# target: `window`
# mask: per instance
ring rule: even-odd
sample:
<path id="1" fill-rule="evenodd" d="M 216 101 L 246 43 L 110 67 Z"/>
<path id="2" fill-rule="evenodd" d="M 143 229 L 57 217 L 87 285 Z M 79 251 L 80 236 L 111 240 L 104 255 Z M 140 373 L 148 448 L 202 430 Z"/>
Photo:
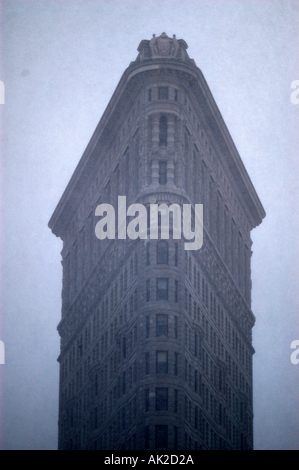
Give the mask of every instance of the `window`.
<path id="1" fill-rule="evenodd" d="M 178 427 L 174 426 L 174 449 L 177 450 L 178 448 Z"/>
<path id="2" fill-rule="evenodd" d="M 127 352 L 126 345 L 126 338 L 124 335 L 123 340 L 123 349 L 122 347 L 123 351 L 123 357 L 125 360 L 126 356 L 126 350 Z"/>
<path id="3" fill-rule="evenodd" d="M 167 449 L 168 447 L 168 426 L 166 425 L 156 425 L 155 428 L 155 439 L 156 449 Z"/>
<path id="4" fill-rule="evenodd" d="M 156 388 L 156 411 L 167 411 L 168 409 L 168 388 Z"/>
<path id="5" fill-rule="evenodd" d="M 146 301 L 149 302 L 150 300 L 150 280 L 147 280 L 146 283 Z"/>
<path id="6" fill-rule="evenodd" d="M 145 442 L 145 449 L 149 449 L 149 426 L 147 426 L 144 428 Z"/>
<path id="7" fill-rule="evenodd" d="M 168 87 L 159 87 L 158 90 L 158 99 L 163 99 L 167 100 L 168 98 Z"/>
<path id="8" fill-rule="evenodd" d="M 136 433 L 134 433 L 131 440 L 131 449 L 136 449 Z"/>
<path id="9" fill-rule="evenodd" d="M 219 405 L 219 421 L 218 421 L 220 426 L 224 425 L 223 424 L 223 410 L 221 402 Z M 244 403 L 241 403 L 241 414 L 242 412 L 242 410 Z M 242 414 L 241 416 L 241 421 L 244 422 L 242 419 Z"/>
<path id="10" fill-rule="evenodd" d="M 168 337 L 168 315 L 164 314 L 157 314 L 156 317 L 156 336 L 159 337 L 161 336 Z"/>
<path id="11" fill-rule="evenodd" d="M 98 427 L 98 408 L 96 407 L 93 412 L 93 416 L 94 420 L 93 424 L 93 428 L 95 431 Z"/>
<path id="12" fill-rule="evenodd" d="M 159 184 L 162 185 L 166 185 L 167 183 L 167 162 L 161 161 L 159 161 Z"/>
<path id="13" fill-rule="evenodd" d="M 168 264 L 168 243 L 165 241 L 159 241 L 157 244 L 157 264 Z"/>
<path id="14" fill-rule="evenodd" d="M 98 375 L 95 375 L 95 395 L 98 395 L 99 391 L 99 384 Z"/>
<path id="15" fill-rule="evenodd" d="M 198 406 L 195 406 L 195 420 L 194 425 L 195 429 L 198 429 Z"/>
<path id="16" fill-rule="evenodd" d="M 149 352 L 145 353 L 145 374 L 148 375 L 149 375 L 150 371 L 150 361 Z"/>
<path id="17" fill-rule="evenodd" d="M 179 292 L 178 282 L 179 281 L 175 280 L 175 284 L 174 288 L 175 286 L 174 293 L 174 301 L 177 302 L 178 302 L 178 290 Z"/>
<path id="18" fill-rule="evenodd" d="M 145 392 L 145 412 L 148 412 L 149 410 L 149 389 L 146 389 Z"/>
<path id="19" fill-rule="evenodd" d="M 176 388 L 174 391 L 174 412 L 177 413 L 178 411 L 178 391 Z"/>
<path id="20" fill-rule="evenodd" d="M 148 101 L 152 101 L 152 89 L 149 89 L 148 92 Z"/>
<path id="21" fill-rule="evenodd" d="M 175 246 L 175 252 L 174 263 L 177 268 L 178 264 L 178 244 L 176 241 Z"/>
<path id="22" fill-rule="evenodd" d="M 123 372 L 122 377 L 122 394 L 125 394 L 126 392 L 126 372 Z"/>
<path id="23" fill-rule="evenodd" d="M 150 316 L 146 316 L 145 319 L 145 328 L 146 338 L 149 338 L 150 334 Z"/>
<path id="24" fill-rule="evenodd" d="M 150 266 L 150 245 L 149 241 L 146 245 L 146 265 L 149 266 Z"/>
<path id="25" fill-rule="evenodd" d="M 178 91 L 176 88 L 174 91 L 174 99 L 177 103 L 178 99 Z"/>
<path id="26" fill-rule="evenodd" d="M 166 351 L 157 351 L 156 356 L 156 373 L 168 373 L 168 352 Z"/>
<path id="27" fill-rule="evenodd" d="M 176 315 L 174 318 L 174 334 L 176 340 L 178 337 L 178 318 Z"/>
<path id="28" fill-rule="evenodd" d="M 177 376 L 178 374 L 178 354 L 176 351 L 174 354 L 174 375 Z"/>
<path id="29" fill-rule="evenodd" d="M 126 428 L 126 411 L 124 406 L 122 409 L 122 430 L 125 430 Z"/>
<path id="30" fill-rule="evenodd" d="M 167 146 L 167 117 L 165 116 L 161 116 L 159 122 L 159 146 Z"/>
<path id="31" fill-rule="evenodd" d="M 156 294 L 157 300 L 168 300 L 168 279 L 166 278 L 158 278 L 157 281 L 157 290 Z"/>
<path id="32" fill-rule="evenodd" d="M 223 388 L 223 375 L 222 370 L 219 370 L 219 391 L 222 392 Z"/>

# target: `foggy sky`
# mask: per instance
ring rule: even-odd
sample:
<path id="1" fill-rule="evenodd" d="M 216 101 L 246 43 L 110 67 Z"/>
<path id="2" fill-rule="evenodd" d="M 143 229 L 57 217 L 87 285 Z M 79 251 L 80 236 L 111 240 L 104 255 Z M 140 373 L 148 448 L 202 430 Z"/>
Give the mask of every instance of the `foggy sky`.
<path id="1" fill-rule="evenodd" d="M 182 1 L 150 0 L 2 0 L 2 34 L 1 79 L 6 85 L 6 104 L 2 106 L 2 214 L 4 219 L 2 239 L 2 288 L 0 338 L 6 345 L 6 363 L 0 370 L 3 403 L 1 421 L 2 449 L 57 449 L 59 336 L 56 330 L 61 311 L 61 241 L 52 234 L 47 224 L 125 69 L 136 56 L 140 41 L 165 32 L 185 40 L 189 46 L 188 52 L 204 75 L 267 214 L 261 226 L 252 232 L 254 254 L 252 260 L 253 296 L 252 308 L 257 320 L 253 331 L 254 355 L 254 428 L 256 449 L 299 449 L 299 367 L 290 363 L 291 342 L 299 339 L 299 270 L 298 266 L 299 136 L 299 106 L 291 103 L 291 83 L 298 78 L 299 0 L 188 0 Z"/>

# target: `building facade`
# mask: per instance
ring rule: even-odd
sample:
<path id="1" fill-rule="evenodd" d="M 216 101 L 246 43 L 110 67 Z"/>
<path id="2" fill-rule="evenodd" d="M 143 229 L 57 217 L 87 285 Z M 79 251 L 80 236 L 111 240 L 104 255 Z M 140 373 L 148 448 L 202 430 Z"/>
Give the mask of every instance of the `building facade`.
<path id="1" fill-rule="evenodd" d="M 140 43 L 136 60 L 126 69 L 49 223 L 54 234 L 63 240 L 62 261 L 63 268 L 62 317 L 57 329 L 61 338 L 59 412 L 59 449 L 119 450 L 124 449 L 204 450 L 209 449 L 247 450 L 253 448 L 252 334 L 255 318 L 251 310 L 251 230 L 260 224 L 265 213 L 201 71 L 189 57 L 186 42 L 163 34 Z M 200 250 L 185 251 L 183 239 L 117 239 L 97 240 L 95 227 L 99 219 L 94 212 L 100 203 L 112 204 L 117 214 L 119 195 L 126 196 L 127 204 L 140 203 L 148 208 L 152 204 L 203 204 L 203 246 Z"/>

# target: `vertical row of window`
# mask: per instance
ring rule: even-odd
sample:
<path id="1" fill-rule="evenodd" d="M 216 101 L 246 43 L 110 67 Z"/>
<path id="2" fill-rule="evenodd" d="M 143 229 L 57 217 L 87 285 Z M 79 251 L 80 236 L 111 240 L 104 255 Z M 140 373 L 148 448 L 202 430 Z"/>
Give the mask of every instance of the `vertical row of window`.
<path id="1" fill-rule="evenodd" d="M 90 214 L 87 224 L 81 230 L 78 237 L 70 249 L 63 262 L 63 307 L 65 312 L 70 307 L 72 302 L 81 289 L 83 282 L 88 274 L 92 264 L 96 262 L 99 255 L 102 241 L 97 244 L 95 243 L 94 224 L 94 220 Z M 134 259 L 132 257 L 130 264 L 130 270 L 125 269 L 125 277 L 121 273 L 120 293 L 120 297 L 127 288 L 127 284 L 138 271 L 138 260 L 136 252 Z M 110 269 L 113 269 L 115 262 L 118 257 L 122 247 L 118 244 L 115 250 L 112 254 Z M 115 303 L 119 299 L 116 282 L 116 292 L 112 294 L 115 298 Z M 80 316 L 79 314 L 72 318 L 80 323 Z M 107 267 L 107 262 L 105 266 Z M 116 305 L 114 304 L 112 308 Z"/>
<path id="2" fill-rule="evenodd" d="M 63 298 L 65 308 L 68 309 L 72 301 L 79 292 L 84 282 L 102 253 L 102 249 L 105 244 L 105 241 L 97 241 L 95 235 L 94 230 L 95 224 L 94 209 L 85 218 L 83 227 L 78 231 L 76 240 L 69 247 L 69 252 L 66 256 L 64 263 Z M 130 195 L 134 196 L 140 187 L 139 169 L 140 165 L 140 156 L 139 152 L 140 142 L 140 133 L 137 129 L 132 139 L 132 146 L 126 148 L 123 158 L 113 171 L 110 172 L 109 179 L 106 184 L 101 190 L 101 196 L 98 197 L 97 204 L 101 203 L 101 197 L 104 202 L 113 203 L 116 213 L 118 208 L 118 198 L 119 194 L 125 194 L 128 198 Z M 72 238 L 76 229 L 73 225 L 69 230 L 68 237 Z M 91 195 L 88 205 L 92 203 L 96 208 L 95 200 L 95 195 Z M 125 178 L 119 178 L 122 173 Z M 83 211 L 80 218 L 84 213 Z"/>
<path id="3" fill-rule="evenodd" d="M 251 355 L 245 344 L 240 338 L 234 325 L 230 319 L 227 313 L 218 302 L 217 297 L 205 279 L 200 273 L 195 262 L 193 265 L 191 257 L 186 254 L 186 273 L 190 281 L 193 285 L 207 310 L 214 321 L 218 329 L 226 339 L 234 351 L 237 357 L 248 372 L 250 372 Z M 224 344 L 219 339 L 215 330 L 209 323 L 203 311 L 194 297 L 186 287 L 185 292 L 185 306 L 186 310 L 192 319 L 197 319 L 201 324 L 205 333 L 206 340 L 210 345 L 215 353 L 224 359 Z"/>
<path id="4" fill-rule="evenodd" d="M 217 187 L 216 181 L 212 175 L 212 171 L 201 156 L 195 143 L 191 149 L 190 131 L 185 127 L 184 143 L 185 151 L 185 189 L 193 198 L 195 203 L 201 202 L 206 209 L 204 212 L 204 224 L 212 236 L 216 245 L 246 298 L 248 302 L 250 299 L 250 265 L 249 248 L 234 218 L 234 214 L 229 210 L 222 194 Z"/>

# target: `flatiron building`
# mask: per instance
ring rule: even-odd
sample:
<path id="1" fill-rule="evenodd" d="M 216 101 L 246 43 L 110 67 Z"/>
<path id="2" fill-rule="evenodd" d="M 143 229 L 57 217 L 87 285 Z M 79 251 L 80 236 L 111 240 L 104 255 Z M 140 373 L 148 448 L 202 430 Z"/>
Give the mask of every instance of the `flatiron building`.
<path id="1" fill-rule="evenodd" d="M 251 309 L 251 230 L 262 222 L 265 212 L 202 73 L 188 54 L 186 41 L 162 34 L 140 42 L 137 57 L 125 71 L 49 223 L 51 231 L 63 241 L 62 258 L 63 274 L 62 315 L 58 330 L 61 339 L 59 401 L 59 449 L 80 450 L 211 450 L 249 450 L 253 448 L 253 430 L 252 329 L 256 320 Z M 115 239 L 99 240 L 94 233 L 97 222 L 96 209 L 100 204 L 111 204 L 118 214 L 119 196 L 126 196 L 127 204 L 139 203 L 148 208 L 153 204 L 203 205 L 203 246 L 198 250 L 186 250 L 184 238 L 176 239 L 170 229 L 170 239 L 119 239 L 116 232 Z"/>

